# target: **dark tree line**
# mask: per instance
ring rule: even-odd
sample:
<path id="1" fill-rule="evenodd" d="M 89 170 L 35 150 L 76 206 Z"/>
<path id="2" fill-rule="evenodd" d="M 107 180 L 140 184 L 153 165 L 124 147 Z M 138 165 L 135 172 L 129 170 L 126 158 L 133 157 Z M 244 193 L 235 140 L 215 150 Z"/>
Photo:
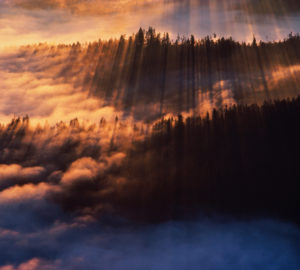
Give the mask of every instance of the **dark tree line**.
<path id="1" fill-rule="evenodd" d="M 25 47 L 25 55 L 33 58 L 45 54 L 47 58 L 52 59 L 56 55 L 63 55 L 68 54 L 63 67 L 55 76 L 71 82 L 76 81 L 76 86 L 81 85 L 84 90 L 89 89 L 91 94 L 101 97 L 109 104 L 119 108 L 134 111 L 135 107 L 147 104 L 157 104 L 158 115 L 171 111 L 176 113 L 195 108 L 199 105 L 199 94 L 208 94 L 212 102 L 216 95 L 221 100 L 217 102 L 222 103 L 222 96 L 220 92 L 224 89 L 219 89 L 218 83 L 226 81 L 237 103 L 251 97 L 252 102 L 272 98 L 284 98 L 294 92 L 299 95 L 298 88 L 299 80 L 290 74 L 289 83 L 275 86 L 276 90 L 270 88 L 268 81 L 274 79 L 272 73 L 278 71 L 277 67 L 289 67 L 300 64 L 300 36 L 291 34 L 285 40 L 274 42 L 258 42 L 254 37 L 252 43 L 238 42 L 230 38 L 205 37 L 199 40 L 193 36 L 187 37 L 179 37 L 175 40 L 171 39 L 168 33 L 160 34 L 150 27 L 147 31 L 141 29 L 135 34 L 128 37 L 122 36 L 118 39 L 102 40 L 84 45 L 77 43 L 70 45 L 46 46 L 42 44 L 31 47 Z M 287 95 L 279 91 L 284 87 L 286 89 Z M 57 60 L 57 65 L 61 65 L 61 60 Z M 56 69 L 52 68 L 51 72 Z"/>
<path id="2" fill-rule="evenodd" d="M 130 152 L 124 170 L 129 181 L 129 191 L 115 197 L 120 200 L 117 205 L 120 209 L 139 219 L 162 219 L 186 217 L 200 210 L 204 213 L 211 213 L 218 212 L 246 217 L 256 216 L 285 218 L 300 222 L 300 175 L 299 164 L 300 142 L 300 97 L 295 99 L 269 102 L 260 107 L 256 105 L 247 106 L 242 105 L 230 107 L 223 110 L 214 110 L 212 114 L 204 118 L 192 117 L 185 119 L 180 115 L 174 119 L 162 120 L 154 126 L 152 134 L 145 141 L 137 143 Z"/>
<path id="3" fill-rule="evenodd" d="M 173 42 L 167 33 L 162 35 L 150 27 L 147 31 L 140 29 L 136 35 L 131 36 L 125 41 L 123 35 L 119 41 L 111 41 L 102 45 L 106 55 L 114 59 L 106 61 L 100 56 L 97 70 L 94 75 L 92 88 L 92 92 L 106 98 L 110 98 L 112 92 L 125 88 L 123 96 L 123 105 L 127 108 L 134 104 L 141 102 L 160 102 L 163 109 L 166 98 L 179 110 L 195 108 L 197 100 L 196 91 L 212 92 L 216 82 L 223 80 L 232 80 L 232 86 L 236 99 L 242 98 L 244 90 L 238 85 L 240 81 L 244 80 L 244 76 L 253 76 L 259 79 L 266 93 L 264 98 L 269 98 L 268 94 L 269 90 L 266 81 L 266 76 L 275 66 L 289 66 L 299 63 L 300 57 L 299 47 L 300 43 L 300 36 L 291 34 L 287 40 L 276 42 L 257 42 L 255 38 L 251 44 L 235 42 L 232 38 L 223 38 L 215 39 L 208 37 L 197 41 L 193 35 L 189 38 L 179 37 Z M 255 88 L 248 79 L 250 84 L 243 87 Z M 114 81 L 119 81 L 118 86 Z"/>

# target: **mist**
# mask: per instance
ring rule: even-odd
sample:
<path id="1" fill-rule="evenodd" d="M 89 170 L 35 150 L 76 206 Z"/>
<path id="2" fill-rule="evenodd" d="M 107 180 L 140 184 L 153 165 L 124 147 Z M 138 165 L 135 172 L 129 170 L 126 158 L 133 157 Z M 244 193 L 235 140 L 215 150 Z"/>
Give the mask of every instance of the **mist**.
<path id="1" fill-rule="evenodd" d="M 253 39 L 251 43 L 241 43 L 230 38 L 206 37 L 202 39 L 179 37 L 175 40 L 171 40 L 169 34 L 158 33 L 151 26 L 147 30 L 141 30 L 129 37 L 122 36 L 118 39 L 100 40 L 87 44 L 74 43 L 69 45 L 63 44 L 58 45 L 38 44 L 19 48 L 0 54 L 0 74 L 2 94 L 0 98 L 0 115 L 3 122 L 7 123 L 15 116 L 30 116 L 32 124 L 43 123 L 47 121 L 51 124 L 61 121 L 69 121 L 77 117 L 80 121 L 98 122 L 103 117 L 112 122 L 116 116 L 129 121 L 154 121 L 165 115 L 189 114 L 193 113 L 203 115 L 208 111 L 235 104 L 261 104 L 266 100 L 294 97 L 299 94 L 299 54 L 297 48 L 299 44 L 299 36 L 291 34 L 281 42 L 260 42 Z M 138 39 L 142 39 L 141 45 Z"/>
<path id="2" fill-rule="evenodd" d="M 133 227 L 128 226 L 107 228 L 103 223 L 81 226 L 77 225 L 58 224 L 40 233 L 31 234 L 23 233 L 18 235 L 1 233 L 1 246 L 4 250 L 1 254 L 1 270 L 8 269 L 95 269 L 150 269 L 207 269 L 287 269 L 296 270 L 300 267 L 299 255 L 299 241 L 300 233 L 299 228 L 287 223 L 271 220 L 238 221 L 225 218 L 199 219 L 194 221 L 176 222 L 171 222 L 143 227 Z"/>

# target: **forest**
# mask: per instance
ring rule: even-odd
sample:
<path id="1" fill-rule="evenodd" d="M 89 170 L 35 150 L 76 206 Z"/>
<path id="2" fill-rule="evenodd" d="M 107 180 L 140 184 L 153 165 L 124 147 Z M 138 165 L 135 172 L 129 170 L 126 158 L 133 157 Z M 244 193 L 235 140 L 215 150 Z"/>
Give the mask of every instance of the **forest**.
<path id="1" fill-rule="evenodd" d="M 143 124 L 130 127 L 117 118 L 111 124 L 102 119 L 98 124 L 88 125 L 80 124 L 76 118 L 68 124 L 60 122 L 55 126 L 40 126 L 33 128 L 28 117 L 13 119 L 10 124 L 0 126 L 0 162 L 12 170 L 13 164 L 19 164 L 19 170 L 40 171 L 37 175 L 28 172 L 1 182 L 1 191 L 12 185 L 12 180 L 17 185 L 33 184 L 38 186 L 42 183 L 47 184 L 50 190 L 46 199 L 61 206 L 64 211 L 78 213 L 87 212 L 99 219 L 116 214 L 136 222 L 154 222 L 187 218 L 198 213 L 205 215 L 224 214 L 242 218 L 259 217 L 275 217 L 289 220 L 299 223 L 300 219 L 298 208 L 300 195 L 299 172 L 300 130 L 299 125 L 300 97 L 266 102 L 262 106 L 254 105 L 236 105 L 215 110 L 204 117 L 195 116 L 184 118 L 180 115 L 159 120 L 150 125 Z"/>
<path id="2" fill-rule="evenodd" d="M 76 86 L 88 91 L 91 95 L 104 99 L 106 103 L 120 109 L 132 112 L 138 120 L 143 117 L 135 111 L 137 107 L 152 104 L 157 106 L 157 117 L 170 112 L 176 113 L 192 110 L 199 112 L 199 107 L 203 104 L 202 95 L 211 102 L 215 102 L 215 107 L 219 107 L 228 101 L 222 96 L 222 91 L 229 90 L 234 101 L 238 103 L 261 103 L 265 100 L 280 99 L 299 94 L 298 89 L 299 82 L 297 74 L 300 58 L 299 48 L 300 44 L 300 36 L 292 33 L 283 41 L 272 41 L 268 42 L 258 41 L 253 36 L 253 41 L 249 43 L 235 41 L 231 38 L 221 38 L 214 36 L 208 36 L 203 39 L 197 39 L 193 36 L 189 37 L 182 37 L 178 36 L 176 40 L 172 40 L 168 33 L 160 34 L 150 27 L 147 31 L 141 29 L 135 34 L 128 37 L 121 36 L 119 40 L 113 39 L 84 44 L 61 45 L 55 46 L 40 44 L 23 47 L 19 52 L 18 59 L 28 59 L 33 63 L 23 69 L 42 71 L 50 74 L 55 78 L 67 82 L 71 82 Z M 17 66 L 8 64 L 11 70 L 15 70 Z"/>
<path id="3" fill-rule="evenodd" d="M 142 142 L 137 143 L 129 155 L 126 165 L 128 179 L 132 179 L 134 190 L 127 198 L 128 203 L 131 207 L 138 206 L 138 215 L 148 217 L 151 212 L 155 218 L 187 217 L 196 210 L 202 210 L 205 214 L 215 212 L 243 217 L 256 216 L 266 216 L 290 219 L 299 223 L 299 213 L 298 208 L 300 195 L 299 170 L 300 130 L 299 125 L 300 97 L 293 99 L 270 102 L 266 102 L 260 107 L 256 105 L 240 105 L 213 111 L 212 115 L 207 114 L 206 118 L 196 117 L 191 117 L 184 119 L 180 115 L 176 118 L 162 120 L 153 127 L 153 134 Z M 125 206 L 123 201 L 120 206 Z"/>

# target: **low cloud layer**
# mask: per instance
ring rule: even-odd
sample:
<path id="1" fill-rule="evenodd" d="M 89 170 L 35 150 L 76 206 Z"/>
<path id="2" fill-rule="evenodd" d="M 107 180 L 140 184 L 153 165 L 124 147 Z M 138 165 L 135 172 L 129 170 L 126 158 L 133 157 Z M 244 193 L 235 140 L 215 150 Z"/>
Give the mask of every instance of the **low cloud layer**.
<path id="1" fill-rule="evenodd" d="M 28 181 L 33 181 L 36 179 L 38 179 L 43 176 L 44 171 L 45 171 L 43 167 L 35 166 L 37 167 L 30 167 L 24 168 L 21 166 L 17 164 L 12 164 L 8 165 L 0 165 L 0 189 L 18 184 L 23 184 L 27 182 Z"/>
<path id="2" fill-rule="evenodd" d="M 57 223 L 44 230 L 32 234 L 26 233 L 15 234 L 9 233 L 0 236 L 0 245 L 5 251 L 0 255 L 1 261 L 0 270 L 11 270 L 88 269 L 92 270 L 101 268 L 112 269 L 179 269 L 225 269 L 287 269 L 294 270 L 299 269 L 300 263 L 298 255 L 300 230 L 292 225 L 271 220 L 261 220 L 249 222 L 242 222 L 225 220 L 221 221 L 217 219 L 205 220 L 198 221 L 169 223 L 141 228 L 114 228 L 108 229 L 97 223 L 91 224 L 77 222 L 69 223 Z M 17 252 L 19 259 L 11 262 Z M 32 253 L 30 257 L 28 250 Z"/>
<path id="3" fill-rule="evenodd" d="M 10 120 L 15 115 L 28 115 L 35 121 L 42 123 L 46 120 L 53 124 L 58 120 L 68 121 L 77 117 L 81 120 L 89 120 L 94 122 L 98 121 L 103 117 L 110 119 L 119 114 L 113 107 L 104 104 L 100 99 L 90 96 L 88 87 L 84 86 L 85 76 L 92 76 L 96 65 L 95 61 L 88 64 L 89 59 L 84 58 L 85 54 L 78 52 L 72 57 L 72 50 L 66 48 L 58 51 L 54 48 L 42 49 L 43 46 L 35 52 L 30 49 L 25 49 L 15 53 L 2 54 L 0 57 L 0 86 L 3 94 L 0 98 L 1 107 L 0 112 L 2 123 Z"/>
<path id="4" fill-rule="evenodd" d="M 134 62 L 133 52 L 124 47 L 122 53 L 117 54 L 119 41 L 115 40 L 110 42 L 95 42 L 88 45 L 78 44 L 53 46 L 45 44 L 24 47 L 0 54 L 0 86 L 2 93 L 0 97 L 0 115 L 2 123 L 8 123 L 15 116 L 29 116 L 32 124 L 42 124 L 46 121 L 52 125 L 60 121 L 68 121 L 77 118 L 81 121 L 97 123 L 103 118 L 112 123 L 116 116 L 129 122 L 134 120 L 151 121 L 158 119 L 163 114 L 167 115 L 181 113 L 189 114 L 191 110 L 200 114 L 204 114 L 212 109 L 241 102 L 250 103 L 262 102 L 266 98 L 279 98 L 292 97 L 298 94 L 300 68 L 296 58 L 286 59 L 286 53 L 276 53 L 276 58 L 270 55 L 274 61 L 267 66 L 261 66 L 255 62 L 256 56 L 251 57 L 256 68 L 252 68 L 246 60 L 248 56 L 246 52 L 242 55 L 235 53 L 240 60 L 232 61 L 232 65 L 227 65 L 228 59 L 224 58 L 221 62 L 215 63 L 209 77 L 205 74 L 206 68 L 197 64 L 193 72 L 184 63 L 179 67 L 177 62 L 171 63 L 172 59 L 169 53 L 166 70 L 163 76 L 156 67 L 152 75 L 147 71 L 147 56 L 144 60 L 143 67 L 135 66 L 134 70 L 140 68 L 140 73 L 130 71 Z M 162 66 L 158 60 L 152 64 Z M 241 61 L 242 70 L 236 67 Z M 296 54 L 292 46 L 289 52 Z M 254 48 L 248 47 L 253 54 Z M 296 62 L 286 64 L 289 60 Z M 107 51 L 106 46 L 112 46 Z M 161 89 L 164 81 L 164 90 Z M 126 55 L 130 56 L 126 61 Z"/>

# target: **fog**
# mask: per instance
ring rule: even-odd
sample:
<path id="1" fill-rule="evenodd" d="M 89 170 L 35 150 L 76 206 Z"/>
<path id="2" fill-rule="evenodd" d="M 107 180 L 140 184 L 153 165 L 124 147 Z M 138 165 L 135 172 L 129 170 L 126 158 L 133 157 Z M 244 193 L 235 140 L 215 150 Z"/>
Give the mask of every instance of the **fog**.
<path id="1" fill-rule="evenodd" d="M 32 124 L 45 123 L 55 124 L 59 121 L 69 121 L 77 117 L 81 121 L 98 122 L 102 118 L 113 122 L 116 116 L 130 122 L 153 121 L 165 115 L 189 114 L 194 113 L 202 115 L 214 108 L 219 108 L 227 105 L 261 103 L 266 99 L 293 97 L 299 94 L 299 62 L 297 48 L 287 40 L 283 43 L 268 43 L 270 49 L 258 48 L 262 51 L 257 53 L 255 48 L 248 45 L 236 50 L 232 40 L 224 40 L 225 46 L 216 43 L 209 59 L 205 54 L 205 40 L 199 41 L 202 46 L 193 52 L 194 56 L 201 53 L 201 57 L 191 61 L 191 51 L 188 44 L 177 47 L 173 44 L 165 55 L 162 45 L 160 49 L 148 50 L 146 44 L 140 54 L 135 54 L 135 47 L 127 40 L 116 40 L 110 41 L 100 41 L 84 45 L 79 44 L 54 46 L 43 44 L 12 49 L 0 54 L 0 86 L 2 93 L 0 97 L 0 115 L 2 123 L 8 123 L 15 116 L 29 116 Z M 229 54 L 220 57 L 219 50 L 226 46 L 225 42 L 229 42 Z"/>
<path id="2" fill-rule="evenodd" d="M 17 269 L 21 270 L 50 269 L 100 269 L 157 269 L 230 269 L 234 270 L 243 269 L 287 269 L 296 270 L 300 268 L 299 251 L 300 230 L 293 225 L 275 220 L 263 220 L 241 221 L 231 220 L 227 218 L 217 218 L 201 219 L 184 222 L 172 222 L 141 227 L 130 226 L 126 225 L 108 228 L 105 224 L 97 223 L 86 223 L 80 220 L 70 223 L 55 221 L 57 223 L 42 229 L 40 224 L 34 233 L 0 230 L 0 245 L 2 251 L 0 257 L 0 270 Z M 27 212 L 17 213 L 24 216 Z M 31 217 L 32 223 L 36 221 Z"/>

